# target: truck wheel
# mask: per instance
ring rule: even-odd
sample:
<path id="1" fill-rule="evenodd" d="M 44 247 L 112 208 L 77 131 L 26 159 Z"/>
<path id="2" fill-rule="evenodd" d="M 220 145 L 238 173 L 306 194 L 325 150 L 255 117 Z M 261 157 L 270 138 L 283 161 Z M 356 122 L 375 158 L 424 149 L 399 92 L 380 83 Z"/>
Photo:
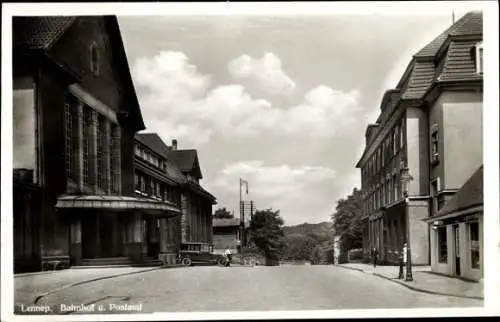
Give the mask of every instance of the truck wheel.
<path id="1" fill-rule="evenodd" d="M 192 260 L 188 257 L 184 257 L 186 258 L 183 258 L 181 262 L 183 264 L 181 265 L 187 266 L 191 266 L 192 264 Z"/>

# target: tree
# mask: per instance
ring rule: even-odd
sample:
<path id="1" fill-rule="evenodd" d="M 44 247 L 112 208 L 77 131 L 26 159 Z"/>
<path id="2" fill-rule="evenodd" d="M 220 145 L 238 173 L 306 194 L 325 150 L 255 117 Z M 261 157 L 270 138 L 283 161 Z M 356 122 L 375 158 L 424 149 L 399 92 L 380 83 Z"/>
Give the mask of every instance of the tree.
<path id="1" fill-rule="evenodd" d="M 233 218 L 234 218 L 233 214 L 224 207 L 225 208 L 220 208 L 215 211 L 213 217 L 219 219 L 228 218 L 226 219 Z"/>
<path id="2" fill-rule="evenodd" d="M 267 209 L 265 210 L 257 210 L 250 221 L 249 231 L 252 242 L 262 253 L 266 259 L 266 265 L 271 265 L 277 262 L 283 255 L 285 248 L 285 244 L 283 228 L 284 222 L 279 214 L 279 210 L 275 211 L 271 209 Z"/>
<path id="3" fill-rule="evenodd" d="M 335 232 L 335 235 L 340 236 L 339 245 L 340 253 L 338 258 L 346 260 L 348 250 L 362 247 L 362 240 L 363 228 L 361 224 L 361 220 L 363 213 L 362 208 L 361 191 L 355 188 L 352 194 L 347 197 L 347 199 L 341 199 L 337 201 L 336 211 L 332 216 L 333 224 L 333 228 Z"/>
<path id="4" fill-rule="evenodd" d="M 311 256 L 313 248 L 319 243 L 315 239 L 309 236 L 300 234 L 295 234 L 293 235 L 289 235 L 285 237 L 286 248 L 284 257 L 289 260 L 311 260 Z"/>

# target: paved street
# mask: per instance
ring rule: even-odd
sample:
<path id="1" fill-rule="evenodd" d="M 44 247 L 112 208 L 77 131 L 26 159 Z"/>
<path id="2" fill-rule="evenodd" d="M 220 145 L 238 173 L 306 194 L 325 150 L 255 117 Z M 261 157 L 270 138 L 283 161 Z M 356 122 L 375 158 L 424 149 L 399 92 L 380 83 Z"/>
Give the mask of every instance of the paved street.
<path id="1" fill-rule="evenodd" d="M 109 309 L 111 304 L 115 305 L 114 313 L 133 313 L 135 309 L 145 313 L 160 311 L 164 312 L 281 310 L 391 308 L 438 307 L 460 307 L 483 306 L 483 301 L 479 300 L 433 295 L 413 291 L 397 284 L 372 275 L 333 266 L 309 266 L 263 267 L 199 267 L 164 269 L 129 275 L 79 285 L 50 294 L 40 300 L 38 305 L 48 305 L 53 309 L 53 313 L 60 313 L 61 304 L 71 305 L 92 304 Z M 117 307 L 124 304 L 130 305 Z"/>

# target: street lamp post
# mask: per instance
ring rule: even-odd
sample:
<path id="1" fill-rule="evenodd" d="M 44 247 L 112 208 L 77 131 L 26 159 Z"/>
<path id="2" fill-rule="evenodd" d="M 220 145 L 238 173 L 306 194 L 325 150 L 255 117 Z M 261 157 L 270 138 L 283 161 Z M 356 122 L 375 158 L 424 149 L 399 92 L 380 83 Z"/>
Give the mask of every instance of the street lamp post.
<path id="1" fill-rule="evenodd" d="M 410 230 L 409 209 L 408 186 L 409 181 L 412 179 L 411 175 L 409 174 L 409 170 L 406 166 L 401 169 L 401 179 L 405 201 L 405 209 L 406 231 L 407 246 L 406 275 L 406 281 L 413 281 L 412 270 L 411 254 L 410 237 Z"/>

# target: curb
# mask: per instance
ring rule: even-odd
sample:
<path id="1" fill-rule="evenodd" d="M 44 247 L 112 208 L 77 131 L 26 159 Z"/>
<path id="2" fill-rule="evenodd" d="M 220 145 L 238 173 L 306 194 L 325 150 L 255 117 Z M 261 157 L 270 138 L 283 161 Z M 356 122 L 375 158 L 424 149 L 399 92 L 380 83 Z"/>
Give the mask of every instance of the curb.
<path id="1" fill-rule="evenodd" d="M 165 268 L 169 268 L 167 267 L 153 267 L 155 268 L 151 268 L 132 272 L 128 272 L 117 274 L 98 277 L 82 281 L 77 282 L 58 288 L 49 291 L 41 294 L 36 297 L 33 304 L 37 304 L 39 300 L 48 295 L 69 288 L 80 285 L 89 283 L 95 281 L 123 276 L 130 275 L 147 272 L 161 269 Z"/>
<path id="2" fill-rule="evenodd" d="M 484 298 L 482 297 L 472 296 L 460 295 L 428 290 L 419 288 L 409 285 L 408 284 L 382 275 L 377 273 L 372 273 L 372 275 L 388 280 L 406 287 L 407 288 L 416 291 L 429 294 L 446 296 L 462 298 L 484 300 Z"/>
<path id="3" fill-rule="evenodd" d="M 14 274 L 14 278 L 17 278 L 30 276 L 43 275 L 51 274 L 63 271 L 65 270 L 53 270 L 51 271 L 47 270 L 49 271 L 32 272 L 28 273 L 24 273 Z"/>
<path id="4" fill-rule="evenodd" d="M 401 285 L 411 290 L 429 294 L 446 296 L 471 299 L 484 300 L 484 297 L 459 295 L 447 293 L 428 290 L 412 286 L 398 280 L 387 277 L 378 273 L 373 272 L 372 275 L 376 276 Z M 346 269 L 354 270 L 369 274 L 362 269 L 360 268 L 349 267 L 340 265 L 336 265 L 334 266 L 340 267 Z"/>
<path id="5" fill-rule="evenodd" d="M 344 266 L 340 266 L 342 265 L 335 264 L 334 266 L 343 268 L 344 269 L 354 270 L 357 271 L 365 273 L 365 271 L 363 269 L 359 268 Z"/>

